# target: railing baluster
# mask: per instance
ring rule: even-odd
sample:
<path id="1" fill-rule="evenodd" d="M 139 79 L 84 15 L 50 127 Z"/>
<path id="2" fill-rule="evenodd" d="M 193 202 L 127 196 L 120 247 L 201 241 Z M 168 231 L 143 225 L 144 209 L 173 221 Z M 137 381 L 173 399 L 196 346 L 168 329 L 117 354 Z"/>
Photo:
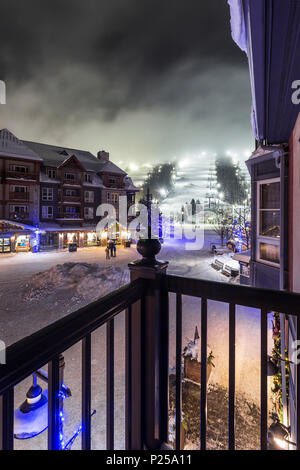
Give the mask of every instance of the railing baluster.
<path id="1" fill-rule="evenodd" d="M 107 322 L 107 362 L 106 360 L 107 368 L 107 375 L 106 379 L 107 383 L 107 428 L 106 432 L 107 434 L 106 438 L 107 442 L 107 450 L 114 450 L 114 319 Z"/>
<path id="2" fill-rule="evenodd" d="M 181 430 L 182 408 L 182 297 L 180 294 L 176 294 L 176 450 L 180 450 L 181 444 Z"/>
<path id="3" fill-rule="evenodd" d="M 58 355 L 53 360 L 48 363 L 48 450 L 61 450 L 61 445 L 60 434 L 62 430 L 60 428 L 61 423 L 60 422 L 59 414 L 60 410 L 59 401 L 60 384 L 59 373 L 59 364 L 60 360 Z"/>
<path id="4" fill-rule="evenodd" d="M 267 447 L 267 428 L 268 414 L 267 391 L 267 329 L 268 311 L 264 309 L 261 309 L 261 449 L 266 451 Z"/>
<path id="5" fill-rule="evenodd" d="M 236 311 L 235 304 L 230 304 L 229 307 L 229 422 L 228 420 L 229 428 L 229 450 L 235 450 L 235 359 L 236 337 Z"/>
<path id="6" fill-rule="evenodd" d="M 130 305 L 125 314 L 125 432 L 126 450 L 131 450 L 132 442 L 131 438 L 132 428 L 131 418 L 132 414 L 132 309 Z"/>
<path id="7" fill-rule="evenodd" d="M 91 334 L 88 334 L 82 341 L 82 450 L 91 450 Z"/>
<path id="8" fill-rule="evenodd" d="M 201 450 L 206 450 L 206 442 L 207 420 L 207 299 L 202 297 L 201 306 L 201 385 L 200 408 L 200 438 Z"/>
<path id="9" fill-rule="evenodd" d="M 0 450 L 13 450 L 14 438 L 14 390 L 11 388 L 0 397 Z"/>

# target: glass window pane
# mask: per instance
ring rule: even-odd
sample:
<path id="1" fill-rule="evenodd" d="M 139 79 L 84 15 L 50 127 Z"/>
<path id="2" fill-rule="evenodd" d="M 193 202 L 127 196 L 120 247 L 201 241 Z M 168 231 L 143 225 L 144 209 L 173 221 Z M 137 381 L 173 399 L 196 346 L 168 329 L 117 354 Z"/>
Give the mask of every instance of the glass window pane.
<path id="1" fill-rule="evenodd" d="M 265 243 L 260 243 L 260 259 L 266 261 L 278 264 L 280 263 L 280 257 L 279 259 L 280 253 L 279 246 L 277 245 L 272 245 Z"/>
<path id="2" fill-rule="evenodd" d="M 276 182 L 274 183 L 262 184 L 261 187 L 261 204 L 260 208 L 263 209 L 279 209 L 280 207 L 280 182 Z"/>
<path id="3" fill-rule="evenodd" d="M 280 211 L 261 211 L 260 218 L 260 235 L 265 236 L 277 238 L 280 238 Z"/>

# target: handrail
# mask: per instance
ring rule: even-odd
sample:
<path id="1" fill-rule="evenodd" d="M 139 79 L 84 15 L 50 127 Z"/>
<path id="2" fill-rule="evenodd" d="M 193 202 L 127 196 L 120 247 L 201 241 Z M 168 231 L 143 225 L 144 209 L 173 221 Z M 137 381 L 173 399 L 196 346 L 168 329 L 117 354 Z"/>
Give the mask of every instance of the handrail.
<path id="1" fill-rule="evenodd" d="M 81 340 L 87 335 L 103 325 L 142 297 L 145 289 L 145 284 L 141 278 L 76 311 L 48 326 L 8 347 L 6 351 L 6 364 L 0 367 L 0 395 L 23 380 L 24 379 L 50 361 L 55 357 Z"/>
<path id="2" fill-rule="evenodd" d="M 212 281 L 167 275 L 163 280 L 165 289 L 170 292 L 177 293 L 184 295 L 207 299 L 215 301 L 219 301 L 225 303 L 234 303 L 237 305 L 245 306 L 253 308 L 264 309 L 270 312 L 274 311 L 296 316 L 298 318 L 300 318 L 300 294 L 284 291 L 280 291 L 244 286 Z"/>

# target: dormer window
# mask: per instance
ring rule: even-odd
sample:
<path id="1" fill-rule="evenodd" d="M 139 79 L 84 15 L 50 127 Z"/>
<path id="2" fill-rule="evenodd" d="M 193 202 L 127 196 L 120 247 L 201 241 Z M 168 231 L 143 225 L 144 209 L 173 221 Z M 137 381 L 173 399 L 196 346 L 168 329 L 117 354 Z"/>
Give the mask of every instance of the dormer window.
<path id="1" fill-rule="evenodd" d="M 92 183 L 92 175 L 90 174 L 85 174 L 85 182 L 90 183 Z"/>
<path id="2" fill-rule="evenodd" d="M 48 169 L 47 172 L 48 177 L 51 179 L 55 179 L 56 177 L 56 170 L 54 169 Z"/>

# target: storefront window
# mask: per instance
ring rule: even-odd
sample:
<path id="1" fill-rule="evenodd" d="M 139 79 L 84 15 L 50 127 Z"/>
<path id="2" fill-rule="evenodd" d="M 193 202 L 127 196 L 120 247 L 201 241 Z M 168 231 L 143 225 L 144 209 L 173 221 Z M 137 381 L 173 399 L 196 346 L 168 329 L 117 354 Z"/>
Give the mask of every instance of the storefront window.
<path id="1" fill-rule="evenodd" d="M 99 243 L 97 236 L 98 235 L 94 232 L 89 232 L 91 233 L 87 233 L 87 245 L 90 246 L 97 246 Z"/>
<path id="2" fill-rule="evenodd" d="M 11 245 L 10 238 L 6 237 L 7 238 L 0 238 L 0 253 L 6 253 L 11 251 Z"/>
<path id="3" fill-rule="evenodd" d="M 16 244 L 16 252 L 21 252 L 25 251 L 26 252 L 30 250 L 30 236 L 28 235 L 21 235 L 17 237 Z"/>

